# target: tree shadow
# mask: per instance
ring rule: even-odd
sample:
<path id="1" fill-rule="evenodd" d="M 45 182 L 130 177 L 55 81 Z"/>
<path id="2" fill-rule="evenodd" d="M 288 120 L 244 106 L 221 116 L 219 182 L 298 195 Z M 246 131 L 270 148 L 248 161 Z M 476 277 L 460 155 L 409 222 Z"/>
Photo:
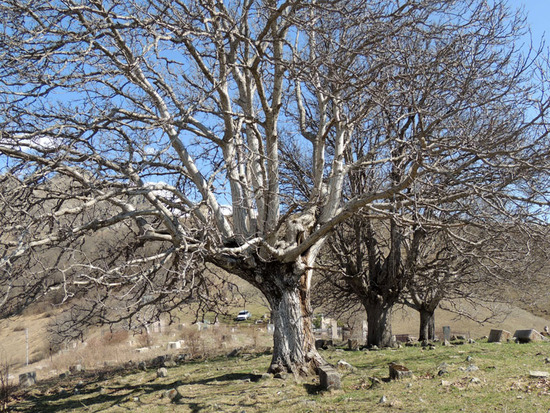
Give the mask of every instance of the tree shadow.
<path id="1" fill-rule="evenodd" d="M 263 377 L 257 374 L 243 373 L 229 373 L 205 379 L 188 381 L 183 381 L 175 375 L 175 380 L 168 382 L 158 382 L 156 377 L 152 377 L 148 382 L 132 385 L 128 384 L 112 385 L 104 382 L 108 380 L 134 373 L 130 371 L 122 372 L 118 370 L 115 372 L 74 376 L 68 381 L 63 381 L 57 378 L 41 381 L 37 388 L 43 391 L 49 391 L 58 386 L 78 389 L 78 395 L 88 397 L 75 399 L 76 393 L 64 389 L 52 394 L 37 394 L 33 391 L 24 392 L 21 402 L 12 410 L 19 412 L 39 412 L 47 413 L 61 411 L 69 411 L 81 409 L 99 408 L 103 411 L 116 407 L 125 402 L 131 400 L 133 395 L 138 396 L 147 395 L 153 393 L 167 391 L 177 387 L 189 385 L 203 385 L 215 382 L 243 381 L 258 382 Z M 187 405 L 192 412 L 198 412 L 207 408 L 196 402 L 186 402 L 180 398 L 171 402 L 176 405 Z M 76 385 L 77 380 L 81 380 L 86 383 L 80 387 Z M 98 406 L 107 405 L 104 409 Z M 105 392 L 101 392 L 102 387 Z"/>

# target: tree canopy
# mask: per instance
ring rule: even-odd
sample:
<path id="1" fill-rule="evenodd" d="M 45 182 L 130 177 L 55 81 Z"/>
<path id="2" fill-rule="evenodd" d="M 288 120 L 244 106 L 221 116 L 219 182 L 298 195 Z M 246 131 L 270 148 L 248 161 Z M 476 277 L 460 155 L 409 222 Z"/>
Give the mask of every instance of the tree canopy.
<path id="1" fill-rule="evenodd" d="M 7 0 L 0 5 L 0 148 L 3 184 L 10 189 L 2 195 L 2 302 L 6 303 L 21 290 L 42 292 L 61 287 L 67 299 L 88 288 L 94 309 L 103 309 L 112 290 L 126 299 L 119 305 L 130 314 L 156 298 L 178 296 L 202 270 L 202 263 L 211 263 L 234 273 L 259 288 L 270 303 L 275 329 L 272 370 L 285 369 L 303 375 L 323 361 L 314 348 L 309 300 L 312 270 L 322 245 L 333 228 L 360 210 L 382 217 L 405 216 L 423 208 L 452 208 L 458 215 L 477 216 L 475 206 L 505 220 L 547 204 L 548 154 L 546 72 L 539 51 L 524 52 L 519 43 L 524 21 L 501 1 L 468 0 L 378 1 L 231 1 Z M 112 242 L 92 260 L 85 250 L 86 241 L 110 228 L 123 235 L 123 242 Z M 35 255 L 45 250 L 53 252 L 47 262 Z"/>

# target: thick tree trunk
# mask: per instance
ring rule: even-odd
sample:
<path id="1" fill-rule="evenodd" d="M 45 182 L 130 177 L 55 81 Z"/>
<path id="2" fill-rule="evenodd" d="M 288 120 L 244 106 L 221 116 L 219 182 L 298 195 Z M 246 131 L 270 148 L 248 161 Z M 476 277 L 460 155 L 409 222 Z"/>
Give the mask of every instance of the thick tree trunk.
<path id="1" fill-rule="evenodd" d="M 379 347 L 386 347 L 392 345 L 392 337 L 391 318 L 392 306 L 381 303 L 364 302 L 364 306 L 367 313 L 368 332 L 367 337 L 367 345 L 371 346 L 375 345 Z"/>
<path id="2" fill-rule="evenodd" d="M 312 315 L 309 286 L 305 274 L 296 284 L 288 281 L 296 276 L 291 273 L 283 275 L 271 273 L 270 281 L 265 281 L 259 286 L 270 303 L 272 311 L 271 315 L 274 326 L 274 344 L 272 361 L 269 369 L 271 373 L 286 372 L 299 376 L 305 376 L 316 373 L 319 366 L 325 363 L 315 347 L 315 340 L 313 332 Z M 277 270 L 284 269 L 282 265 Z"/>
<path id="3" fill-rule="evenodd" d="M 281 296 L 274 300 L 270 300 L 272 307 L 272 321 L 275 327 L 273 356 L 269 371 L 275 373 L 283 371 L 290 372 L 296 375 L 305 376 L 316 373 L 317 369 L 323 362 L 315 347 L 315 341 L 309 309 L 309 303 L 305 302 L 300 291 L 293 289 L 283 290 Z"/>
<path id="4" fill-rule="evenodd" d="M 435 310 L 425 309 L 427 308 L 422 308 L 419 310 L 420 316 L 420 323 L 419 340 L 421 341 L 428 340 L 433 341 L 435 338 Z"/>

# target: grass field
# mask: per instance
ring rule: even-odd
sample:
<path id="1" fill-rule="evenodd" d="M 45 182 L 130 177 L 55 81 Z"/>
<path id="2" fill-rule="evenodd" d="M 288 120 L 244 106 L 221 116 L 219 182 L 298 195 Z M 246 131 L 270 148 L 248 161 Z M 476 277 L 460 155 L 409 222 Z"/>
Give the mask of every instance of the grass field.
<path id="1" fill-rule="evenodd" d="M 135 369 L 88 372 L 41 382 L 27 391 L 19 390 L 16 394 L 17 402 L 10 404 L 13 412 L 121 412 L 147 413 L 166 412 L 454 412 L 550 412 L 550 378 L 529 377 L 531 371 L 550 371 L 550 342 L 522 344 L 509 343 L 497 344 L 480 341 L 472 344 L 458 344 L 448 348 L 438 344 L 433 350 L 417 347 L 405 347 L 393 350 L 367 351 L 345 351 L 339 348 L 321 352 L 328 362 L 335 365 L 342 359 L 354 366 L 356 370 L 342 373 L 342 390 L 320 391 L 317 376 L 298 381 L 291 376 L 285 379 L 261 378 L 270 363 L 270 354 L 243 354 L 238 357 L 220 357 L 204 361 L 191 361 L 168 369 L 168 377 L 158 378 L 155 369 L 140 371 Z M 388 364 L 392 362 L 403 364 L 414 372 L 413 378 L 389 382 Z M 442 375 L 437 374 L 443 369 L 448 372 Z"/>

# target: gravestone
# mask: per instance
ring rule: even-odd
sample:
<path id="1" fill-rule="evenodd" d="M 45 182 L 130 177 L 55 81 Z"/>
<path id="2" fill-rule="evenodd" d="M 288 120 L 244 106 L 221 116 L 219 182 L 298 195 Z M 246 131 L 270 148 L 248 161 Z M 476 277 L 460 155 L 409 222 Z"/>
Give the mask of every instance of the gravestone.
<path id="1" fill-rule="evenodd" d="M 517 340 L 518 342 L 523 343 L 528 343 L 534 341 L 541 341 L 543 340 L 543 336 L 535 330 L 534 329 L 531 329 L 527 330 L 516 330 L 514 334 L 514 336 Z"/>
<path id="2" fill-rule="evenodd" d="M 449 326 L 445 326 L 444 325 L 443 330 L 444 341 L 450 341 L 451 339 L 451 327 Z"/>
<path id="3" fill-rule="evenodd" d="M 333 341 L 337 341 L 340 340 L 339 334 L 338 333 L 338 329 L 337 320 L 332 319 L 331 322 L 331 338 Z"/>
<path id="4" fill-rule="evenodd" d="M 490 332 L 488 340 L 489 343 L 498 342 L 503 342 L 508 340 L 512 338 L 512 333 L 508 331 L 504 330 L 495 329 L 491 329 Z"/>
<path id="5" fill-rule="evenodd" d="M 322 390 L 337 390 L 341 388 L 341 384 L 340 375 L 333 367 L 329 365 L 319 367 L 319 375 L 320 385 Z"/>
<path id="6" fill-rule="evenodd" d="M 409 377 L 412 377 L 412 371 L 407 368 L 404 366 L 392 363 L 389 366 L 389 371 L 390 379 L 393 380 L 397 380 Z"/>
<path id="7" fill-rule="evenodd" d="M 29 387 L 33 386 L 36 382 L 36 373 L 37 372 L 33 371 L 32 372 L 22 373 L 24 374 L 19 374 L 19 385 L 22 387 Z"/>
<path id="8" fill-rule="evenodd" d="M 175 341 L 177 342 L 168 342 L 168 349 L 181 349 L 181 342 L 179 341 Z"/>
<path id="9" fill-rule="evenodd" d="M 367 342 L 368 334 L 368 324 L 367 320 L 362 320 L 362 338 L 361 336 L 362 342 L 363 344 Z"/>

